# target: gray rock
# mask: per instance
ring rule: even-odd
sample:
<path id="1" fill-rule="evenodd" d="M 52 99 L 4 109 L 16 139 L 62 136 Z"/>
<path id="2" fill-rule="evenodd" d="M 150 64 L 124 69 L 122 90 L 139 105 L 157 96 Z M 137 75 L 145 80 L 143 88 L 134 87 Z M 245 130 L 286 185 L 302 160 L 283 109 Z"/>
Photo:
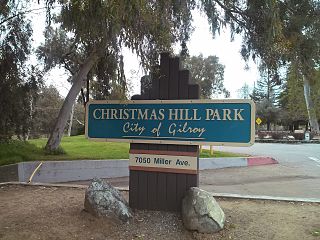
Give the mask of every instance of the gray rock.
<path id="1" fill-rule="evenodd" d="M 96 216 L 108 218 L 112 220 L 119 220 L 126 222 L 132 217 L 132 213 L 129 207 L 127 202 L 118 190 L 116 189 L 110 184 L 104 180 L 95 178 L 91 183 L 87 189 L 85 195 L 85 199 L 84 206 L 85 210 Z"/>
<path id="2" fill-rule="evenodd" d="M 185 228 L 189 230 L 196 230 L 202 233 L 212 233 L 220 231 L 224 226 L 225 218 L 225 214 L 211 194 L 205 191 L 195 187 L 192 187 L 187 193 L 183 200 L 182 205 L 182 218 Z"/>

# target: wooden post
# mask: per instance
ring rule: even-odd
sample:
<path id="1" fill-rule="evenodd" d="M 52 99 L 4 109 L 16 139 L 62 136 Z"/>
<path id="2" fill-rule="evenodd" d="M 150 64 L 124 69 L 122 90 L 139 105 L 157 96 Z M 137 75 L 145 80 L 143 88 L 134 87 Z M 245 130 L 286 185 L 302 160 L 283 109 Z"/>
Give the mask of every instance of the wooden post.
<path id="1" fill-rule="evenodd" d="M 180 211 L 182 199 L 189 187 L 199 187 L 199 149 L 198 145 L 150 144 L 130 143 L 130 152 L 137 152 L 142 151 L 149 154 L 161 153 L 167 155 L 173 155 L 178 153 L 197 157 L 197 174 L 165 172 L 152 172 L 137 170 L 130 170 L 129 185 L 129 206 L 135 209 L 161 210 L 170 211 Z M 190 74 L 188 70 L 180 70 L 180 61 L 178 57 L 171 58 L 169 53 L 161 53 L 160 66 L 155 67 L 151 75 L 151 88 L 147 89 L 142 89 L 141 94 L 133 96 L 131 100 L 160 99 L 199 99 L 200 93 L 199 85 L 193 84 L 189 84 Z M 142 86 L 148 86 L 146 83 Z"/>

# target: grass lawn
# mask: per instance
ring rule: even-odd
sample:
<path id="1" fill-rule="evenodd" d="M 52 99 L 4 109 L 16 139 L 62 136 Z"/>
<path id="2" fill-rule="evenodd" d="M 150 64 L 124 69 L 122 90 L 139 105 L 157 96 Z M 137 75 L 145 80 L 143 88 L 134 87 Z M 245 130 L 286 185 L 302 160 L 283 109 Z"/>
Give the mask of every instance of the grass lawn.
<path id="1" fill-rule="evenodd" d="M 16 141 L 9 144 L 0 144 L 0 165 L 5 165 L 25 161 L 48 160 L 64 160 L 87 159 L 127 159 L 129 156 L 129 143 L 103 142 L 96 142 L 87 140 L 84 136 L 75 136 L 71 137 L 65 137 L 62 139 L 61 146 L 65 153 L 56 155 L 47 155 L 43 149 L 47 140 L 46 138 L 31 140 L 24 142 Z M 209 157 L 239 157 L 245 155 L 215 151 L 213 155 L 211 155 L 209 150 L 203 150 L 200 156 L 204 158 Z"/>

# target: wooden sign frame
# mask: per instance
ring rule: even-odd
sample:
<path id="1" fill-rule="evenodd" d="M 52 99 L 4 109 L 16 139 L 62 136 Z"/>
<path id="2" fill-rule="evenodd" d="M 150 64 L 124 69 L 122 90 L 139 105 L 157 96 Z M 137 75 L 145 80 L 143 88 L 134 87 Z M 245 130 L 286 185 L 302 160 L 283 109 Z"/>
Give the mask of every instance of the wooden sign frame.
<path id="1" fill-rule="evenodd" d="M 130 143 L 130 152 L 141 153 L 170 155 L 177 154 L 181 156 L 195 156 L 197 159 L 197 170 L 191 174 L 185 173 L 176 173 L 156 171 L 157 172 L 130 169 L 129 186 L 129 204 L 131 208 L 138 209 L 176 211 L 181 211 L 182 199 L 190 187 L 199 187 L 199 145 L 189 145 L 142 143 Z M 141 95 L 134 95 L 131 100 L 167 100 L 190 99 L 199 99 L 200 95 L 199 85 L 189 83 L 190 79 L 190 74 L 188 70 L 180 70 L 180 61 L 178 57 L 171 58 L 169 53 L 161 53 L 160 66 L 156 66 L 151 73 L 151 85 L 147 83 L 147 78 L 141 78 Z"/>

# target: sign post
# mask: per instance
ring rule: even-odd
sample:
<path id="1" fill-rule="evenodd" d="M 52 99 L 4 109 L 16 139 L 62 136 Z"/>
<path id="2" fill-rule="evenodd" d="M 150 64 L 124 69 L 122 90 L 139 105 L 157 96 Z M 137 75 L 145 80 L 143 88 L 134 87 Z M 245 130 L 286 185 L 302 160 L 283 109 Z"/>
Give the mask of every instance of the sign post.
<path id="1" fill-rule="evenodd" d="M 187 190 L 191 187 L 197 187 L 199 183 L 199 150 L 198 145 L 220 145 L 247 146 L 254 143 L 254 129 L 255 111 L 253 102 L 249 100 L 199 100 L 199 85 L 189 84 L 190 75 L 188 70 L 179 70 L 179 58 L 170 58 L 168 53 L 161 54 L 160 66 L 153 71 L 151 84 L 146 83 L 147 78 L 142 78 L 141 89 L 142 94 L 133 96 L 131 101 L 92 101 L 87 104 L 86 135 L 89 139 L 104 141 L 111 141 L 130 142 L 130 152 L 129 167 L 130 171 L 129 186 L 129 203 L 132 208 L 141 209 L 179 211 L 181 207 L 181 201 Z"/>

